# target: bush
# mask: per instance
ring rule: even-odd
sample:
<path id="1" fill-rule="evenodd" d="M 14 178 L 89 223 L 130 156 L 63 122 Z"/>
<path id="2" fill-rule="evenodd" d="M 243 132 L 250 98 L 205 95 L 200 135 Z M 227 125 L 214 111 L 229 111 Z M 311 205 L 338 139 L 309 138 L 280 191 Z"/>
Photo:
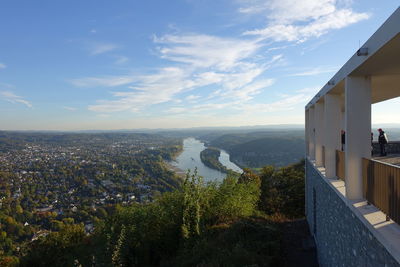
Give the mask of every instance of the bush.
<path id="1" fill-rule="evenodd" d="M 280 213 L 290 218 L 295 218 L 304 217 L 304 161 L 297 164 L 277 169 L 271 166 L 267 166 L 262 169 L 261 176 L 261 194 L 259 206 L 261 210 L 265 211 L 268 214 Z"/>

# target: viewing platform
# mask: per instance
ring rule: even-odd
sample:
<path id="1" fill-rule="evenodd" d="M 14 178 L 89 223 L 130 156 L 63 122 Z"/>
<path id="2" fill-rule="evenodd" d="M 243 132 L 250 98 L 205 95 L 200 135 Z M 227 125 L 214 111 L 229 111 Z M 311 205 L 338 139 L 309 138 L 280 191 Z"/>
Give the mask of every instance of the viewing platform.
<path id="1" fill-rule="evenodd" d="M 305 107 L 306 165 L 306 216 L 317 245 L 319 261 L 322 266 L 400 266 L 400 149 L 396 152 L 390 151 L 384 158 L 371 153 L 371 105 L 400 96 L 400 9 L 397 9 L 391 16 L 327 83 Z M 345 144 L 342 149 L 341 131 L 345 131 Z"/>

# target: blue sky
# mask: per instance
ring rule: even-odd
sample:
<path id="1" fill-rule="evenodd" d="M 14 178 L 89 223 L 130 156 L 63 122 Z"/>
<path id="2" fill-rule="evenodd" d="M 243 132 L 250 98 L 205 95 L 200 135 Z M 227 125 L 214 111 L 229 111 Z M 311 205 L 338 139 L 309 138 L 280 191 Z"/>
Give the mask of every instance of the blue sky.
<path id="1" fill-rule="evenodd" d="M 36 1 L 2 0 L 0 7 L 0 129 L 37 130 L 122 129 L 145 128 L 177 128 L 204 126 L 232 126 L 304 123 L 304 105 L 378 28 L 399 5 L 397 0 L 374 1 L 328 0 L 186 0 L 108 1 L 102 0 Z M 400 122 L 396 115 L 398 99 L 373 106 L 373 122 Z"/>

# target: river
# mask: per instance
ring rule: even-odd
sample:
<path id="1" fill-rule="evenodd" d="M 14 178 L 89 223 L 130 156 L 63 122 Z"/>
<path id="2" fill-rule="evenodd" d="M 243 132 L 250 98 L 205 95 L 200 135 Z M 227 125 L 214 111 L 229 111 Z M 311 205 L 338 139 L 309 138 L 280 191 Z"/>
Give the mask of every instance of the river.
<path id="1" fill-rule="evenodd" d="M 204 165 L 201 161 L 200 156 L 200 152 L 206 148 L 204 143 L 194 138 L 186 138 L 183 142 L 183 150 L 181 154 L 177 157 L 175 161 L 171 162 L 173 166 L 183 171 L 187 171 L 189 169 L 193 171 L 196 167 L 199 175 L 203 176 L 205 181 L 212 181 L 216 180 L 220 181 L 226 177 L 226 174 L 221 172 L 217 170 L 212 169 Z M 221 149 L 221 154 L 219 160 L 224 166 L 237 172 L 241 173 L 242 171 L 239 167 L 229 160 L 229 154 L 225 151 Z"/>

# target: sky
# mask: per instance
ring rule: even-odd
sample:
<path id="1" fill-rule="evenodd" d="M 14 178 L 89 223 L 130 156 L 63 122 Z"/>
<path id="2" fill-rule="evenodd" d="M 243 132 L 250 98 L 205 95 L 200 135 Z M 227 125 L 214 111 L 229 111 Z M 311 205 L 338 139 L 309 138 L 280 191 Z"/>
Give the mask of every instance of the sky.
<path id="1" fill-rule="evenodd" d="M 386 0 L 378 3 L 374 0 L 176 0 L 117 1 L 105 0 L 44 0 L 40 1 L 2 0 L 0 4 L 0 130 L 99 130 L 153 128 L 177 128 L 215 126 L 243 126 L 304 123 L 304 107 L 308 102 L 336 72 L 399 6 L 398 0 Z M 399 123 L 399 98 L 373 106 L 373 123 Z"/>

